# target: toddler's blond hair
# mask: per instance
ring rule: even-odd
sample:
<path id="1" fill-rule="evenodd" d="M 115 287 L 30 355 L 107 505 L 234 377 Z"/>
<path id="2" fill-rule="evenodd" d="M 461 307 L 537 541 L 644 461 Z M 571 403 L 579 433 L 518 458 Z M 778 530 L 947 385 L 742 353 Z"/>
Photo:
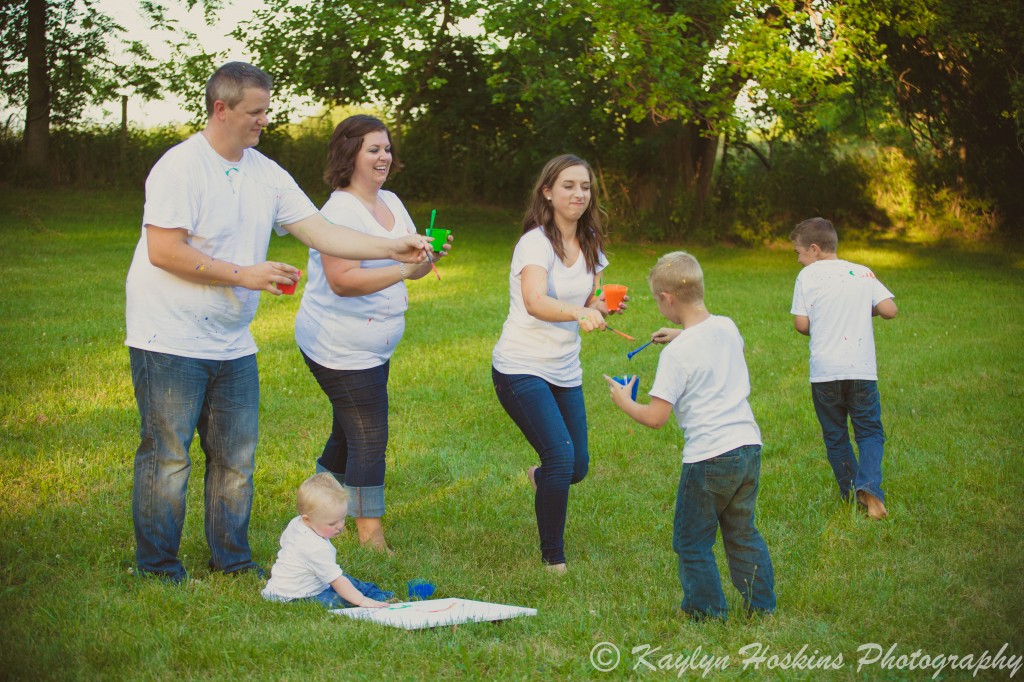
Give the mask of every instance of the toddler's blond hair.
<path id="1" fill-rule="evenodd" d="M 654 296 L 666 291 L 681 301 L 689 303 L 702 302 L 704 297 L 704 282 L 702 269 L 696 258 L 685 251 L 677 251 L 663 255 L 652 268 L 648 276 L 648 283 Z"/>
<path id="2" fill-rule="evenodd" d="M 308 478 L 299 486 L 296 497 L 297 501 L 297 508 L 300 515 L 313 516 L 333 505 L 347 505 L 350 495 L 331 473 L 318 473 Z"/>

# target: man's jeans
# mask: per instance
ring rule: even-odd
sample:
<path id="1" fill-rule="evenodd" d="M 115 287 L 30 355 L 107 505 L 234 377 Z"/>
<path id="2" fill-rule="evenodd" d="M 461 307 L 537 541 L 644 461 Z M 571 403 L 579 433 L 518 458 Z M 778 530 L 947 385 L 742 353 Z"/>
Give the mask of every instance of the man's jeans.
<path id="1" fill-rule="evenodd" d="M 881 418 L 880 400 L 876 380 L 838 380 L 838 381 L 811 383 L 814 407 L 821 427 L 828 460 L 832 468 L 843 498 L 848 500 L 852 490 L 864 490 L 884 502 L 884 493 L 881 487 L 882 477 L 882 462 L 885 438 Z M 859 454 L 859 465 L 849 439 L 848 417 L 852 423 Z"/>
<path id="2" fill-rule="evenodd" d="M 205 534 L 211 553 L 210 568 L 228 573 L 254 568 L 247 536 L 253 497 L 254 457 L 258 433 L 259 382 L 255 354 L 229 361 L 202 360 L 129 348 L 135 396 L 141 418 L 140 443 L 135 458 L 132 508 L 136 542 L 136 559 L 139 570 L 179 582 L 188 576 L 178 556 L 185 515 L 186 496 L 191 464 L 189 449 L 196 431 L 206 459 L 205 480 Z"/>
<path id="3" fill-rule="evenodd" d="M 679 576 L 684 594 L 681 609 L 697 619 L 727 616 L 727 607 L 713 550 L 717 530 L 720 526 L 732 583 L 741 594 L 747 612 L 773 613 L 776 605 L 773 567 L 766 544 L 755 525 L 754 516 L 759 480 L 761 446 L 747 445 L 707 460 L 683 464 L 678 491 L 674 523 L 673 547 L 678 555 Z"/>
<path id="4" fill-rule="evenodd" d="M 507 375 L 492 368 L 492 378 L 499 401 L 540 457 L 541 465 L 535 472 L 536 491 L 535 508 L 543 563 L 560 564 L 565 562 L 564 539 L 569 487 L 585 479 L 589 466 L 586 414 L 582 386 L 568 387 L 556 386 L 537 376 L 521 374 Z"/>

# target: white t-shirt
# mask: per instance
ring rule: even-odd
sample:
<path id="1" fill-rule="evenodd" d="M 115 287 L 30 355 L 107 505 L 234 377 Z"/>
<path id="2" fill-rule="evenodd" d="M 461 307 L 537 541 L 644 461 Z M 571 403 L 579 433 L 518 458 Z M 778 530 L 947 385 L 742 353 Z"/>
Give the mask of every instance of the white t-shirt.
<path id="1" fill-rule="evenodd" d="M 843 260 L 819 260 L 803 268 L 796 279 L 791 314 L 809 317 L 810 324 L 810 379 L 811 383 L 852 379 L 877 380 L 877 373 L 871 309 L 880 302 L 893 297 L 892 293 L 883 285 L 867 267 Z"/>
<path id="2" fill-rule="evenodd" d="M 592 292 L 595 274 L 587 271 L 585 259 L 581 252 L 573 265 L 566 267 L 556 254 L 542 227 L 538 227 L 524 234 L 515 247 L 510 270 L 510 309 L 499 340 L 492 353 L 493 367 L 503 374 L 527 374 L 541 377 L 552 384 L 565 387 L 580 385 L 582 381 L 582 371 L 579 359 L 580 342 L 578 321 L 558 322 L 546 322 L 529 315 L 522 299 L 522 271 L 526 265 L 538 265 L 547 272 L 547 295 L 572 306 L 583 306 Z M 606 267 L 607 261 L 603 254 L 599 254 L 598 273 Z"/>
<path id="3" fill-rule="evenodd" d="M 146 198 L 141 235 L 126 281 L 126 345 L 140 349 L 200 359 L 230 360 L 255 353 L 257 349 L 249 327 L 258 306 L 260 292 L 241 288 L 191 283 L 151 264 L 148 255 L 146 224 L 162 228 L 185 228 L 188 232 L 190 245 L 210 257 L 246 266 L 264 262 L 273 227 L 297 222 L 314 214 L 316 209 L 287 172 L 254 149 L 246 149 L 240 162 L 230 163 L 217 154 L 203 134 L 198 133 L 167 151 L 155 164 L 146 181 Z"/>
<path id="4" fill-rule="evenodd" d="M 400 281 L 380 291 L 357 297 L 340 297 L 332 291 L 325 276 L 320 253 L 310 248 L 308 264 L 308 278 L 295 324 L 295 340 L 306 355 L 322 366 L 338 370 L 366 369 L 382 365 L 390 358 L 405 332 L 404 314 L 408 308 L 408 296 L 405 281 Z M 382 190 L 377 193 L 395 217 L 395 224 L 390 231 L 380 225 L 365 206 L 352 194 L 342 191 L 334 191 L 320 212 L 329 220 L 376 237 L 398 239 L 417 232 L 413 222 L 402 203 L 394 193 Z M 362 268 L 377 268 L 395 265 L 399 262 L 391 259 L 361 260 Z"/>
<path id="5" fill-rule="evenodd" d="M 649 395 L 671 403 L 678 423 L 684 434 L 683 463 L 691 463 L 706 460 L 745 445 L 761 445 L 760 431 L 748 402 L 750 387 L 748 372 L 743 353 L 743 340 L 734 322 L 728 317 L 713 315 L 696 326 L 685 329 L 661 351 L 655 379 Z"/>
<path id="6" fill-rule="evenodd" d="M 336 549 L 330 541 L 318 535 L 302 521 L 301 516 L 295 516 L 280 536 L 280 550 L 271 571 L 271 577 L 261 593 L 266 600 L 287 601 L 314 596 L 324 591 L 333 581 L 342 576 L 343 572 L 336 562 Z"/>

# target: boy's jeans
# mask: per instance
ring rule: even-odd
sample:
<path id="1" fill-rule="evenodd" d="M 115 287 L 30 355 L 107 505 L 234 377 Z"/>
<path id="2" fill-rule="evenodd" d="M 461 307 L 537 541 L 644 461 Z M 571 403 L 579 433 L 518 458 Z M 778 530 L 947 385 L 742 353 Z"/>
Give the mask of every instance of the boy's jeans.
<path id="1" fill-rule="evenodd" d="M 715 558 L 712 549 L 720 525 L 732 583 L 741 593 L 747 612 L 773 613 L 776 605 L 773 567 L 765 541 L 755 527 L 754 516 L 759 480 L 761 445 L 746 445 L 704 461 L 683 464 L 678 491 L 674 523 L 673 547 L 678 555 L 679 576 L 684 594 L 681 609 L 695 618 L 726 617 L 727 607 Z"/>
<path id="2" fill-rule="evenodd" d="M 864 490 L 884 502 L 884 493 L 881 487 L 882 477 L 882 462 L 885 438 L 880 416 L 880 401 L 876 380 L 838 380 L 838 381 L 811 383 L 814 407 L 821 427 L 828 459 L 844 499 L 848 499 L 852 490 Z M 850 442 L 847 417 L 852 423 L 860 457 L 859 465 Z"/>
<path id="3" fill-rule="evenodd" d="M 247 535 L 253 496 L 254 457 L 258 434 L 259 383 L 255 354 L 229 361 L 204 360 L 129 348 L 135 395 L 141 419 L 140 444 L 135 455 L 132 506 L 138 569 L 143 573 L 157 574 L 178 583 L 188 576 L 178 557 L 185 514 L 186 493 L 191 466 L 189 449 L 196 430 L 207 460 L 204 479 L 206 539 L 211 553 L 210 568 L 228 573 L 254 569 Z"/>

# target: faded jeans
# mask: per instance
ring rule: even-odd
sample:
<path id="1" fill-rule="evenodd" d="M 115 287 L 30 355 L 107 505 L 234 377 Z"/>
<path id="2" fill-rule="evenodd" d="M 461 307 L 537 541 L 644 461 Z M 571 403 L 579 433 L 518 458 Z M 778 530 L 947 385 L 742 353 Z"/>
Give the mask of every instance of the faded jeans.
<path id="1" fill-rule="evenodd" d="M 740 593 L 747 613 L 772 613 L 776 605 L 773 567 L 766 543 L 755 526 L 755 507 L 759 483 L 761 445 L 746 445 L 700 462 L 683 464 L 678 490 L 674 522 L 673 547 L 678 556 L 679 577 L 683 590 L 682 610 L 697 619 L 727 617 L 727 606 L 713 549 L 717 531 L 720 527 L 732 583 Z"/>
<path id="2" fill-rule="evenodd" d="M 134 391 L 141 419 L 140 443 L 135 456 L 132 508 L 136 545 L 136 561 L 140 573 L 154 574 L 179 583 L 188 576 L 178 556 L 186 509 L 186 495 L 191 466 L 189 450 L 196 431 L 206 459 L 204 482 L 206 540 L 210 550 L 210 569 L 231 573 L 255 568 L 248 541 L 248 528 L 252 505 L 254 460 L 258 434 L 259 381 L 255 354 L 229 361 L 204 360 L 129 348 Z"/>

